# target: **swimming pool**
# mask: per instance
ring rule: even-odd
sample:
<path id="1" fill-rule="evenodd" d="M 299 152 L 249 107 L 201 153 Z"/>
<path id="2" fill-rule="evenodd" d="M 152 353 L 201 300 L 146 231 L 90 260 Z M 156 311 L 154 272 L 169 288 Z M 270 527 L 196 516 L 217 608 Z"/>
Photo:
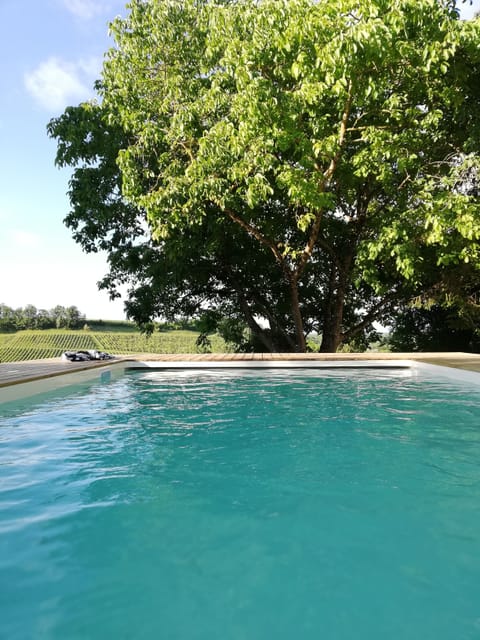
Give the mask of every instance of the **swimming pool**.
<path id="1" fill-rule="evenodd" d="M 310 638 L 471 639 L 480 637 L 480 387 L 413 373 L 409 370 L 296 370 L 145 371 L 48 393 L 0 409 L 0 637 L 9 639 L 186 638 Z"/>

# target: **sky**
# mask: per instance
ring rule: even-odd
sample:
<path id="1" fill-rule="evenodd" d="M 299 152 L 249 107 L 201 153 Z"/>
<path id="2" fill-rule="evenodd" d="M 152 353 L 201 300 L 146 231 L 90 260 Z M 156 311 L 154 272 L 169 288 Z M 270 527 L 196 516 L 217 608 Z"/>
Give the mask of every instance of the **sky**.
<path id="1" fill-rule="evenodd" d="M 70 170 L 55 168 L 56 143 L 46 135 L 46 126 L 50 119 L 60 115 L 66 107 L 94 97 L 93 84 L 100 74 L 104 53 L 113 44 L 108 34 L 108 24 L 116 15 L 126 15 L 125 0 L 0 0 L 0 302 L 17 309 L 31 303 L 40 309 L 50 309 L 57 305 L 75 306 L 90 319 L 116 320 L 125 318 L 122 300 L 111 302 L 107 293 L 98 291 L 97 283 L 107 271 L 105 256 L 97 254 L 84 254 L 62 222 L 69 210 L 67 193 Z M 480 0 L 473 0 L 473 5 L 459 3 L 464 18 L 469 18 L 480 9 Z"/>
<path id="2" fill-rule="evenodd" d="M 60 115 L 67 106 L 94 97 L 93 84 L 100 73 L 104 52 L 113 44 L 108 35 L 108 24 L 115 16 L 126 14 L 125 0 L 0 0 L 0 302 L 17 309 L 31 303 L 40 309 L 50 309 L 57 305 L 68 306 L 74 305 L 90 319 L 124 319 L 123 301 L 110 302 L 107 292 L 99 292 L 96 284 L 107 271 L 105 256 L 95 254 L 84 254 L 62 222 L 69 210 L 69 202 L 66 194 L 71 170 L 59 170 L 54 163 L 57 143 L 47 137 L 46 126 L 51 118 Z"/>

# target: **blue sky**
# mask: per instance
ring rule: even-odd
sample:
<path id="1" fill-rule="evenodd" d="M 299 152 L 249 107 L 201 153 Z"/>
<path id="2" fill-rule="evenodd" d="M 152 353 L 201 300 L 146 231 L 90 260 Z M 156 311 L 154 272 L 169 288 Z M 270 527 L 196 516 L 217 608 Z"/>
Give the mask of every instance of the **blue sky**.
<path id="1" fill-rule="evenodd" d="M 14 308 L 29 304 L 48 309 L 58 304 L 65 306 L 75 305 L 90 318 L 120 319 L 124 317 L 122 302 L 110 302 L 107 293 L 98 291 L 96 283 L 107 270 L 103 256 L 84 254 L 71 238 L 71 233 L 62 223 L 70 207 L 66 195 L 70 172 L 56 168 L 54 164 L 56 144 L 46 136 L 46 125 L 51 118 L 60 114 L 68 104 L 76 104 L 93 96 L 92 86 L 100 71 L 104 53 L 111 44 L 108 34 L 108 22 L 117 15 L 125 13 L 125 0 L 0 0 L 0 96 L 0 230 L 0 301 Z"/>
<path id="2" fill-rule="evenodd" d="M 62 223 L 70 207 L 66 195 L 70 172 L 54 167 L 56 144 L 46 136 L 46 125 L 51 118 L 61 114 L 66 106 L 93 97 L 92 86 L 100 71 L 104 52 L 112 43 L 108 36 L 108 23 L 117 15 L 126 13 L 124 0 L 0 0 L 0 239 L 0 301 L 12 307 L 22 307 L 29 304 L 48 309 L 58 304 L 65 306 L 75 305 L 90 318 L 122 319 L 124 315 L 122 301 L 110 302 L 106 293 L 98 291 L 96 284 L 106 271 L 105 258 L 95 254 L 85 255 L 72 239 L 70 232 Z M 463 17 L 467 18 L 480 9 L 480 0 L 474 0 L 473 5 L 461 4 Z"/>

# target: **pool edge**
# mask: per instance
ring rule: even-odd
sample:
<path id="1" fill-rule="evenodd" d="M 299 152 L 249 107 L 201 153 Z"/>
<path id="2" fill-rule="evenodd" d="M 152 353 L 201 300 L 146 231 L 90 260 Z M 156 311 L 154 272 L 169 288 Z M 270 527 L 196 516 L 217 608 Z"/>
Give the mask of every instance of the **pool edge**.
<path id="1" fill-rule="evenodd" d="M 147 354 L 138 354 L 134 356 L 121 356 L 108 362 L 62 363 L 58 360 L 43 361 L 40 373 L 28 373 L 27 369 L 34 366 L 31 361 L 23 363 L 12 363 L 12 366 L 25 367 L 23 377 L 21 373 L 13 380 L 0 380 L 0 404 L 25 398 L 56 389 L 84 382 L 107 381 L 122 374 L 127 370 L 140 370 L 219 369 L 267 369 L 294 368 L 317 369 L 338 368 L 351 369 L 355 368 L 374 369 L 410 368 L 416 374 L 436 375 L 445 378 L 480 384 L 480 355 L 463 353 L 411 354 L 372 353 L 358 354 L 337 354 L 222 354 L 154 356 Z"/>

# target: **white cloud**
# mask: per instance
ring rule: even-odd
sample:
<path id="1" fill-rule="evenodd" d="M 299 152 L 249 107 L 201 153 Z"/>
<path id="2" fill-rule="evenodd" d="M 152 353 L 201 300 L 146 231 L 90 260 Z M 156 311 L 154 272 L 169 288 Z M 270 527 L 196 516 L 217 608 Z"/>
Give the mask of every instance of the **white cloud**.
<path id="1" fill-rule="evenodd" d="M 52 56 L 31 72 L 25 74 L 24 78 L 26 89 L 41 106 L 51 111 L 59 111 L 64 109 L 68 104 L 75 103 L 92 97 L 92 87 L 94 79 L 98 76 L 102 62 L 97 57 L 72 63 Z"/>
<path id="2" fill-rule="evenodd" d="M 13 230 L 11 233 L 11 240 L 14 247 L 18 249 L 28 249 L 40 246 L 41 238 L 37 235 L 33 233 L 27 231 L 21 230 Z"/>
<path id="3" fill-rule="evenodd" d="M 88 20 L 104 12 L 105 8 L 105 3 L 100 2 L 97 0 L 63 0 L 63 3 L 67 10 L 74 14 L 76 16 L 83 19 Z"/>
<path id="4" fill-rule="evenodd" d="M 93 80 L 98 78 L 102 68 L 103 58 L 99 57 L 92 56 L 86 59 L 80 59 L 76 64 L 78 69 L 80 73 L 83 73 L 87 77 Z"/>

